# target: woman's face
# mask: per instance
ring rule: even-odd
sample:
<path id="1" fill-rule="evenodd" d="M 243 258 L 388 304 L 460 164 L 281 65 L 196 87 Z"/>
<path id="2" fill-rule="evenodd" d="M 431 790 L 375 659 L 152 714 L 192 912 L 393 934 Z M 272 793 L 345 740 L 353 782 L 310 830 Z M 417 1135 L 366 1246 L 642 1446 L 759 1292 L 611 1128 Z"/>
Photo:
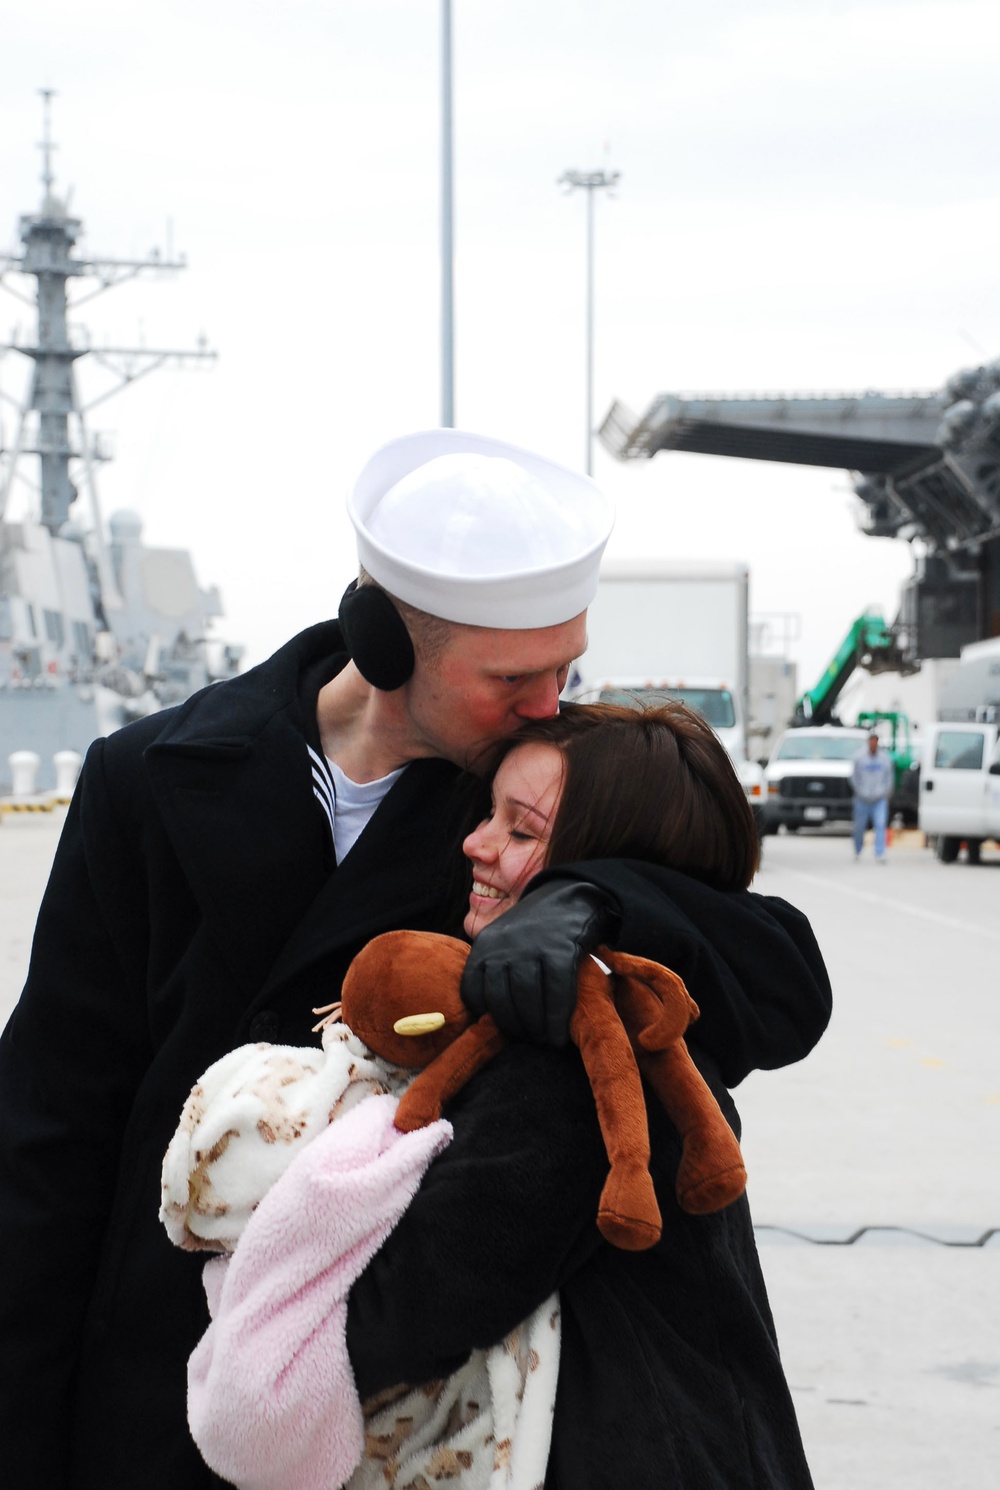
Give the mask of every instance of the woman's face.
<path id="1" fill-rule="evenodd" d="M 464 841 L 463 851 L 473 866 L 473 886 L 464 928 L 471 941 L 481 929 L 514 905 L 527 881 L 543 867 L 563 781 L 563 757 L 554 745 L 532 742 L 513 748 L 504 759 L 492 783 L 492 811 Z"/>

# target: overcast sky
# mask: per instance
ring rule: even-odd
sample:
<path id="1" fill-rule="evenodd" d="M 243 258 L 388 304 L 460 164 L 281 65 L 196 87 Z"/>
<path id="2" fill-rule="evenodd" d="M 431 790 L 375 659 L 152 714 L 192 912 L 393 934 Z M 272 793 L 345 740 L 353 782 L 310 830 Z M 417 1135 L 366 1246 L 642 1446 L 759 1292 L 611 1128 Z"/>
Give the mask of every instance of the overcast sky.
<path id="1" fill-rule="evenodd" d="M 659 391 L 930 389 L 961 367 L 1000 356 L 1000 8 L 994 0 L 703 1 L 696 7 L 674 0 L 454 0 L 456 424 L 584 464 L 585 198 L 556 186 L 566 168 L 620 170 L 616 198 L 596 202 L 596 419 L 618 398 L 642 413 Z M 41 87 L 53 87 L 56 186 L 84 222 L 88 252 L 127 258 L 173 243 L 189 269 L 109 291 L 79 311 L 97 343 L 191 347 L 203 331 L 220 354 L 214 367 L 160 372 L 94 411 L 94 427 L 114 433 L 118 457 L 101 471 L 102 508 L 136 507 L 150 542 L 192 547 L 202 584 L 219 583 L 228 612 L 222 631 L 257 661 L 294 631 L 333 612 L 355 562 L 343 501 L 362 462 L 384 439 L 439 423 L 439 0 L 86 0 L 35 0 L 0 15 L 0 247 L 17 248 L 17 216 L 39 206 Z M 622 466 L 597 449 L 594 476 L 616 496 L 620 511 L 609 554 L 747 560 L 755 612 L 798 616 L 800 683 L 810 686 L 855 615 L 874 602 L 891 617 L 912 558 L 905 545 L 862 537 L 846 473 L 666 454 Z M 0 290 L 0 335 L 32 325 L 30 310 Z M 19 392 L 22 358 L 0 362 L 0 387 Z M 106 386 L 84 363 L 85 390 Z"/>

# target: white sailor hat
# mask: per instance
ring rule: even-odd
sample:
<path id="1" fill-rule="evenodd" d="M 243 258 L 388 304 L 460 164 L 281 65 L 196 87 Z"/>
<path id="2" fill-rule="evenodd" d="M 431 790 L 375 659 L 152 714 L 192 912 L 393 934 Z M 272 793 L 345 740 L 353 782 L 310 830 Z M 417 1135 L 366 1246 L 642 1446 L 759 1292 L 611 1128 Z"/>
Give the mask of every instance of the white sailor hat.
<path id="1" fill-rule="evenodd" d="M 391 595 L 437 617 L 467 624 L 506 629 L 530 629 L 563 623 L 586 609 L 596 594 L 601 557 L 614 521 L 614 505 L 588 477 L 504 442 L 451 429 L 437 429 L 401 437 L 378 450 L 362 470 L 348 503 L 361 565 Z"/>

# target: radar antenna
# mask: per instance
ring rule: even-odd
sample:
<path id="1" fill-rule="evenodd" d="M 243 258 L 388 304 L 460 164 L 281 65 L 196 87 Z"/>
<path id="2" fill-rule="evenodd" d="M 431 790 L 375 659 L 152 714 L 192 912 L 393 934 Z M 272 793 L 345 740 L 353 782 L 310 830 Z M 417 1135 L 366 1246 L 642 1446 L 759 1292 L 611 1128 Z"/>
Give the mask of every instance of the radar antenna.
<path id="1" fill-rule="evenodd" d="M 71 462 L 78 462 L 89 491 L 103 602 L 115 609 L 121 602 L 106 558 L 95 476 L 95 463 L 111 458 L 106 446 L 86 429 L 85 416 L 88 410 L 168 361 L 213 360 L 218 355 L 201 341 L 193 350 L 115 347 L 92 349 L 85 332 L 68 324 L 67 312 L 147 269 L 176 270 L 186 268 L 183 256 L 174 260 L 155 249 L 147 259 L 116 260 L 78 255 L 73 250 L 82 232 L 82 220 L 70 216 L 67 205 L 55 195 L 52 163 L 51 104 L 55 89 L 39 89 L 43 101 L 42 178 L 45 194 L 40 212 L 23 216 L 20 221 L 21 255 L 0 255 L 0 282 L 10 273 L 36 278 L 35 296 L 30 300 L 7 284 L 2 286 L 37 309 L 37 331 L 33 342 L 22 342 L 18 332 L 10 343 L 0 345 L 0 360 L 8 352 L 20 353 L 32 363 L 29 393 L 19 408 L 14 447 L 0 450 L 0 521 L 22 456 L 33 455 L 41 462 L 40 522 L 55 536 L 67 521 L 78 492 L 71 475 Z M 78 397 L 75 363 L 89 354 L 117 379 L 116 384 L 83 405 Z M 97 279 L 97 287 L 69 301 L 69 285 L 86 278 Z"/>
<path id="2" fill-rule="evenodd" d="M 43 138 L 39 145 L 43 155 L 43 173 L 41 178 L 44 189 L 43 205 L 51 199 L 54 180 L 52 168 L 52 153 L 56 148 L 51 139 L 51 100 L 57 93 L 52 89 L 38 89 L 39 93 L 43 99 Z"/>

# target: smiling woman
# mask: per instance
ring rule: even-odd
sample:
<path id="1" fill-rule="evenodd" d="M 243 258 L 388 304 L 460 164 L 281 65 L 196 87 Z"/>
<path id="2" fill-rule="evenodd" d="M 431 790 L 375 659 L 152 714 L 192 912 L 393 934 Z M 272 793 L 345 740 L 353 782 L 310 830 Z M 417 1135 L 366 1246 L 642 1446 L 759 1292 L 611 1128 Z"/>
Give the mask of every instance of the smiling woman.
<path id="1" fill-rule="evenodd" d="M 562 754 L 555 745 L 541 741 L 525 743 L 514 749 L 503 760 L 493 780 L 491 811 L 464 841 L 463 851 L 472 864 L 473 878 L 469 911 L 463 927 L 470 940 L 485 926 L 515 903 L 528 880 L 544 866 L 554 817 L 561 790 L 564 769 Z"/>
<path id="2" fill-rule="evenodd" d="M 624 857 L 676 870 L 726 892 L 747 889 L 758 866 L 759 845 L 752 813 L 728 755 L 702 717 L 675 700 L 655 708 L 642 710 L 615 704 L 573 705 L 551 718 L 526 722 L 501 748 L 492 783 L 490 811 L 464 841 L 463 851 L 472 865 L 473 884 L 464 929 L 470 939 L 514 905 L 533 876 L 548 865 Z"/>

